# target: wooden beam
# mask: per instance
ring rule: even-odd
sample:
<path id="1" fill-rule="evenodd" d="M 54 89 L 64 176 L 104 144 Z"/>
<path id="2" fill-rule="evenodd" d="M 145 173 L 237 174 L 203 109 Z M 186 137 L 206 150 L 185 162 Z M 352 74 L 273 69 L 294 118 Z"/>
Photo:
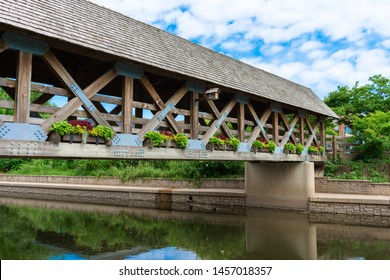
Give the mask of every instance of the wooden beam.
<path id="1" fill-rule="evenodd" d="M 1 53 L 9 48 L 9 46 L 7 42 L 0 38 L 0 53 Z"/>
<path id="2" fill-rule="evenodd" d="M 284 137 L 288 136 L 287 135 L 287 133 L 289 133 L 289 137 L 287 138 L 285 143 L 282 145 L 280 146 L 282 147 L 286 144 L 290 137 L 295 145 L 296 144 L 297 144 L 296 138 L 294 133 L 293 131 L 297 122 L 299 118 L 299 114 L 296 114 L 293 119 L 291 124 L 289 124 L 287 119 L 283 111 L 280 114 L 281 119 L 282 117 L 282 121 L 286 129 L 286 131 Z M 285 139 L 282 139 L 282 141 L 283 143 Z M 291 128 L 292 126 L 292 130 Z"/>
<path id="3" fill-rule="evenodd" d="M 122 108 L 122 132 L 125 134 L 131 134 L 132 132 L 132 115 L 133 101 L 134 83 L 134 79 L 129 77 L 123 77 L 122 94 L 123 105 Z"/>
<path id="4" fill-rule="evenodd" d="M 301 144 L 304 145 L 305 143 L 304 144 L 305 139 L 304 136 L 305 132 L 304 128 L 305 122 L 305 118 L 301 116 L 299 118 L 299 139 Z"/>
<path id="5" fill-rule="evenodd" d="M 197 99 L 199 98 L 199 94 L 195 92 L 191 92 L 190 101 L 190 131 L 191 139 L 198 139 L 199 135 L 199 102 Z"/>
<path id="6" fill-rule="evenodd" d="M 313 139 L 316 144 L 319 144 L 317 138 L 315 134 L 320 124 L 320 117 L 318 117 L 316 122 L 313 128 L 312 128 L 310 123 L 307 118 L 305 118 L 306 124 L 309 130 L 310 135 L 305 146 L 305 150 L 306 149 L 312 144 L 313 141 Z"/>
<path id="7" fill-rule="evenodd" d="M 234 97 L 225 107 L 221 112 L 220 117 L 220 118 L 215 120 L 210 127 L 203 137 L 202 140 L 205 146 L 207 144 L 209 140 L 215 133 L 220 127 L 223 123 L 225 119 L 229 114 L 236 104 L 237 103 Z"/>
<path id="8" fill-rule="evenodd" d="M 143 119 L 143 109 L 139 108 L 135 108 L 135 117 L 141 119 Z M 135 128 L 142 129 L 143 125 L 141 124 L 137 124 L 136 123 Z"/>
<path id="9" fill-rule="evenodd" d="M 299 114 L 297 113 L 294 117 L 294 118 L 290 124 L 288 124 L 288 120 L 285 117 L 284 113 L 281 114 L 282 118 L 284 118 L 286 119 L 282 121 L 285 122 L 286 129 L 288 129 L 285 133 L 283 138 L 280 143 L 280 147 L 282 147 L 283 149 L 284 146 L 291 137 L 295 145 L 296 143 L 296 139 L 293 133 L 295 126 L 299 119 Z"/>
<path id="10" fill-rule="evenodd" d="M 206 99 L 207 102 L 212 111 L 215 116 L 216 119 L 220 119 L 222 114 L 223 113 L 220 113 L 218 109 L 215 105 L 213 101 L 211 100 Z M 222 122 L 221 127 L 223 131 L 226 135 L 227 137 L 232 138 L 234 137 L 230 130 L 227 126 L 225 122 L 226 121 L 226 117 L 224 122 Z"/>
<path id="11" fill-rule="evenodd" d="M 30 111 L 31 82 L 32 68 L 32 54 L 27 52 L 19 51 L 16 78 L 16 84 L 15 105 L 14 122 L 19 123 L 29 123 Z"/>
<path id="12" fill-rule="evenodd" d="M 42 56 L 44 60 L 69 90 L 73 92 L 78 98 L 74 98 L 71 100 L 49 119 L 42 123 L 42 128 L 46 133 L 54 122 L 63 120 L 70 116 L 74 111 L 82 105 L 84 106 L 95 120 L 99 124 L 111 127 L 107 120 L 102 117 L 99 112 L 90 100 L 95 94 L 110 82 L 117 76 L 117 72 L 115 68 L 109 70 L 83 90 L 80 89 L 75 81 L 55 56 L 53 53 L 49 51 Z"/>
<path id="13" fill-rule="evenodd" d="M 141 84 L 144 88 L 149 94 L 155 102 L 158 107 L 161 111 L 165 109 L 165 105 L 164 103 L 155 89 L 149 80 L 144 74 L 139 80 Z M 176 121 L 170 112 L 166 116 L 167 121 L 168 121 L 173 129 L 176 133 L 182 133 L 182 130 L 180 126 Z"/>
<path id="14" fill-rule="evenodd" d="M 238 136 L 237 138 L 241 141 L 239 142 L 244 142 L 244 138 L 245 126 L 244 122 L 245 120 L 245 104 L 241 103 L 239 103 L 238 110 Z"/>
<path id="15" fill-rule="evenodd" d="M 320 121 L 320 142 L 323 147 L 326 147 L 326 136 L 325 121 L 326 120 L 322 119 Z"/>
<path id="16" fill-rule="evenodd" d="M 251 113 L 254 118 L 257 125 L 254 129 L 252 133 L 247 142 L 250 146 L 252 145 L 253 141 L 257 138 L 260 133 L 261 132 L 266 140 L 269 141 L 269 138 L 264 128 L 265 124 L 269 118 L 272 112 L 272 108 L 269 107 L 266 111 L 264 111 L 260 119 L 258 117 L 256 112 L 251 103 L 247 103 L 248 107 Z"/>
<path id="17" fill-rule="evenodd" d="M 278 119 L 279 113 L 277 112 L 273 112 L 273 120 L 272 124 L 273 128 L 273 140 L 278 147 L 279 145 L 279 117 Z"/>
<path id="18" fill-rule="evenodd" d="M 188 89 L 186 85 L 184 85 L 172 95 L 170 99 L 163 105 L 164 109 L 156 113 L 153 117 L 138 133 L 138 137 L 143 141 L 144 137 L 147 132 L 152 131 L 160 124 L 167 115 L 173 108 L 184 96 L 187 93 Z"/>

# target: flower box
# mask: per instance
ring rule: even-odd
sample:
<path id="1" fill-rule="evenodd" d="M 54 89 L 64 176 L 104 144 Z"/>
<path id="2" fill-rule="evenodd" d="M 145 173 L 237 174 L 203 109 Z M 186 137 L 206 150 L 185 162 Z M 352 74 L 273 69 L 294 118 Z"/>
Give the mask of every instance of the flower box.
<path id="1" fill-rule="evenodd" d="M 81 143 L 82 141 L 82 136 L 78 134 L 67 134 L 62 137 L 62 141 L 64 142 L 75 143 Z M 105 144 L 105 143 L 104 139 L 100 137 L 88 136 L 87 138 L 87 142 L 85 143 L 96 144 Z"/>

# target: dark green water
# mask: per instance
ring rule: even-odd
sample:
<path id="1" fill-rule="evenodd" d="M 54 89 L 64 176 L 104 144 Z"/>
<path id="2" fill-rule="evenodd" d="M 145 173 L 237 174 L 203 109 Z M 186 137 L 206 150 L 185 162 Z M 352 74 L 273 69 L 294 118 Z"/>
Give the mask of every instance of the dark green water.
<path id="1" fill-rule="evenodd" d="M 329 215 L 310 215 L 296 212 L 254 209 L 247 209 L 246 215 L 224 215 L 163 211 L 37 201 L 31 201 L 0 198 L 0 259 L 20 259 L 24 260 L 41 259 L 240 259 L 348 259 L 390 259 L 390 218 Z"/>

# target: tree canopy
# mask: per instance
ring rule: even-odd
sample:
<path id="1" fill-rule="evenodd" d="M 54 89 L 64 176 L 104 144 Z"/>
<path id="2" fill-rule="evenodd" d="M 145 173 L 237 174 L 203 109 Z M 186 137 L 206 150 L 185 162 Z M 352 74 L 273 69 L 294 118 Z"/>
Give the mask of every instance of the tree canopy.
<path id="1" fill-rule="evenodd" d="M 339 86 L 337 90 L 332 92 L 324 99 L 325 103 L 335 111 L 340 117 L 340 122 L 349 126 L 352 130 L 354 136 L 353 139 L 364 152 L 364 157 L 378 157 L 384 154 L 385 151 L 390 148 L 390 79 L 380 75 L 376 75 L 369 78 L 369 83 L 360 87 L 357 81 L 352 88 L 345 86 Z"/>

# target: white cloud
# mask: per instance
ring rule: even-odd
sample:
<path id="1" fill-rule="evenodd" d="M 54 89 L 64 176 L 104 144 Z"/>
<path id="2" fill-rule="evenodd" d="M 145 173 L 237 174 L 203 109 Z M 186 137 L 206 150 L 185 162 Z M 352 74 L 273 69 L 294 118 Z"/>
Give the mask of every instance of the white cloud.
<path id="1" fill-rule="evenodd" d="M 337 88 L 337 85 L 353 85 L 357 80 L 364 84 L 371 75 L 380 74 L 390 77 L 390 24 L 388 24 L 388 13 L 390 9 L 390 0 L 296 0 L 292 1 L 280 0 L 242 0 L 238 1 L 228 0 L 145 0 L 141 1 L 127 0 L 90 0 L 94 2 L 103 5 L 144 22 L 164 28 L 173 25 L 176 34 L 187 39 L 195 39 L 210 48 L 217 48 L 222 52 L 242 60 L 257 67 L 310 87 L 322 97 Z"/>

